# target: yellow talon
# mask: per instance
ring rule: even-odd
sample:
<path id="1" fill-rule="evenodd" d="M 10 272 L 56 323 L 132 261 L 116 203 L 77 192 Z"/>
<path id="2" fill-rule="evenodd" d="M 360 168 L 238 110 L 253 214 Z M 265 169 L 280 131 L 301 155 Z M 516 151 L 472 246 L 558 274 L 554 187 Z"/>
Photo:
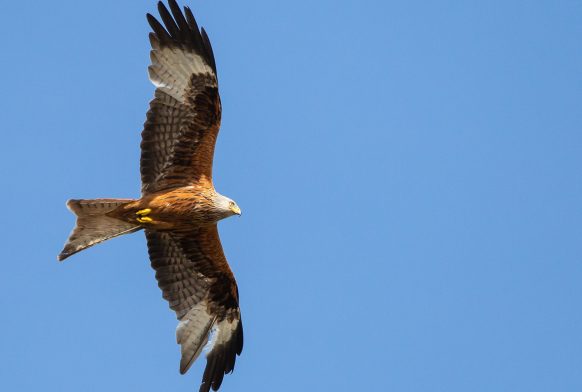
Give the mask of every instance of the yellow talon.
<path id="1" fill-rule="evenodd" d="M 136 215 L 143 216 L 144 216 L 148 215 L 151 211 L 151 209 L 147 208 L 145 209 L 143 209 L 136 212 Z"/>
<path id="2" fill-rule="evenodd" d="M 137 221 L 141 223 L 148 223 L 153 221 L 152 218 L 146 217 L 141 217 L 137 218 Z"/>

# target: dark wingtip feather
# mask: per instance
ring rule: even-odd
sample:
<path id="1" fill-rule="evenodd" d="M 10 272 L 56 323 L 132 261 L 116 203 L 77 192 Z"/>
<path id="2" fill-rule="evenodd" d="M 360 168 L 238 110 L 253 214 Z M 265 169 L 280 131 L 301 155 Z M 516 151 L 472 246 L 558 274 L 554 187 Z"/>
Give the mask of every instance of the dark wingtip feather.
<path id="1" fill-rule="evenodd" d="M 156 35 L 160 43 L 169 44 L 170 44 L 172 40 L 170 36 L 166 30 L 165 29 L 154 16 L 148 13 L 147 12 L 146 17 L 150 26 Z"/>
<path id="2" fill-rule="evenodd" d="M 189 7 L 184 7 L 183 13 L 176 0 L 168 0 L 170 10 L 166 7 L 162 1 L 158 2 L 158 9 L 163 25 L 155 17 L 148 13 L 147 18 L 148 22 L 162 45 L 171 45 L 189 49 L 203 57 L 205 61 L 213 70 L 216 74 L 216 64 L 210 41 L 206 32 L 203 28 L 199 29 L 198 25 Z"/>
<path id="3" fill-rule="evenodd" d="M 167 30 L 172 38 L 177 41 L 180 39 L 180 33 L 179 29 L 170 13 L 163 2 L 160 1 L 158 4 L 158 11 Z"/>
<path id="4" fill-rule="evenodd" d="M 195 31 L 199 31 L 199 28 L 191 10 L 188 6 L 184 6 L 184 10 L 187 22 L 188 23 L 191 30 Z"/>
<path id="5" fill-rule="evenodd" d="M 172 15 L 178 26 L 179 30 L 181 34 L 181 38 L 185 40 L 191 40 L 191 36 L 189 27 L 185 18 L 179 6 L 175 0 L 169 0 L 169 4 Z"/>
<path id="6" fill-rule="evenodd" d="M 207 53 L 207 58 L 210 60 L 211 64 L 210 64 L 216 74 L 216 67 L 214 55 L 210 40 L 204 28 L 202 27 L 201 31 L 201 35 L 204 45 L 205 49 Z"/>
<path id="7" fill-rule="evenodd" d="M 216 392 L 221 385 L 225 374 L 231 373 L 234 369 L 236 358 L 242 351 L 243 339 L 242 320 L 239 319 L 237 327 L 229 340 L 222 344 L 215 346 L 207 356 L 207 364 L 203 376 L 202 382 L 199 392 L 208 392 L 211 388 Z"/>
<path id="8" fill-rule="evenodd" d="M 237 329 L 237 349 L 236 353 L 240 356 L 241 352 L 242 354 L 244 339 L 244 335 L 243 330 L 242 319 L 239 320 L 239 325 Z"/>

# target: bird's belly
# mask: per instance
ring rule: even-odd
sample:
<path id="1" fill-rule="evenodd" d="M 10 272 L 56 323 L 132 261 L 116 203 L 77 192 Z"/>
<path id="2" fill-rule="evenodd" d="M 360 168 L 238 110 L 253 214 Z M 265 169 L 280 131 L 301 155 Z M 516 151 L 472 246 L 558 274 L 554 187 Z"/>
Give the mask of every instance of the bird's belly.
<path id="1" fill-rule="evenodd" d="M 185 209 L 181 208 L 177 208 L 174 206 L 165 206 L 160 208 L 150 207 L 151 212 L 145 216 L 151 218 L 150 224 L 158 226 L 162 226 L 170 228 L 174 228 L 186 226 L 196 226 L 205 223 L 205 214 L 200 209 L 190 208 Z"/>
<path id="2" fill-rule="evenodd" d="M 138 221 L 146 226 L 156 227 L 158 229 L 168 229 L 189 228 L 211 223 L 215 220 L 209 210 L 207 205 L 198 198 L 194 197 L 183 197 L 181 198 L 161 198 L 152 200 L 151 202 L 141 206 L 141 210 L 136 211 Z"/>
<path id="3" fill-rule="evenodd" d="M 212 206 L 209 197 L 191 188 L 186 187 L 172 190 L 168 192 L 148 195 L 132 203 L 128 203 L 116 211 L 112 212 L 111 216 L 134 223 L 138 223 L 145 228 L 150 228 L 158 230 L 164 230 L 187 229 L 215 222 L 220 219 L 213 212 Z"/>

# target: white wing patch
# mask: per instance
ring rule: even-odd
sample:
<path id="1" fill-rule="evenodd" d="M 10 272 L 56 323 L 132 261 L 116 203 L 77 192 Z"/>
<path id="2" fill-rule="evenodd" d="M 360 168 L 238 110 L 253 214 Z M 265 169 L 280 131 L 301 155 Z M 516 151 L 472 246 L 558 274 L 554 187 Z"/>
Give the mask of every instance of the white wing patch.
<path id="1" fill-rule="evenodd" d="M 167 47 L 161 47 L 157 41 L 152 38 L 152 51 L 150 52 L 151 64 L 148 68 L 149 74 L 149 78 L 155 86 L 179 101 L 184 103 L 184 96 L 191 79 L 192 75 L 209 74 L 214 74 L 212 68 L 206 63 L 202 57 L 190 51 L 184 49 Z"/>
<path id="2" fill-rule="evenodd" d="M 209 335 L 212 328 L 215 323 L 216 318 L 207 312 L 207 302 L 205 299 L 194 306 L 180 321 L 176 331 L 177 343 L 181 345 L 181 354 L 180 371 L 183 375 L 198 357 L 208 341 Z"/>
<path id="3" fill-rule="evenodd" d="M 225 319 L 214 325 L 211 332 L 209 341 L 204 348 L 207 356 L 211 353 L 215 346 L 219 346 L 227 342 L 232 339 L 233 334 L 236 330 L 240 321 L 238 319 L 234 319 L 232 322 Z"/>

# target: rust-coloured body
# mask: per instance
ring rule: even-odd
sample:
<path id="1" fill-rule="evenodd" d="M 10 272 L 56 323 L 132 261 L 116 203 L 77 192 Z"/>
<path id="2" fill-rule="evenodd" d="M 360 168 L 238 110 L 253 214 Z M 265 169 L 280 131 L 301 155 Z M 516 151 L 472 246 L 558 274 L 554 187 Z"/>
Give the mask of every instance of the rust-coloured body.
<path id="1" fill-rule="evenodd" d="M 213 188 L 202 187 L 193 185 L 145 195 L 141 198 L 121 206 L 109 213 L 109 216 L 147 228 L 164 231 L 168 230 L 177 231 L 187 231 L 197 227 L 213 224 L 223 217 L 215 210 L 213 201 L 216 194 Z M 147 216 L 152 221 L 144 222 L 139 220 L 138 211 L 148 210 Z"/>

